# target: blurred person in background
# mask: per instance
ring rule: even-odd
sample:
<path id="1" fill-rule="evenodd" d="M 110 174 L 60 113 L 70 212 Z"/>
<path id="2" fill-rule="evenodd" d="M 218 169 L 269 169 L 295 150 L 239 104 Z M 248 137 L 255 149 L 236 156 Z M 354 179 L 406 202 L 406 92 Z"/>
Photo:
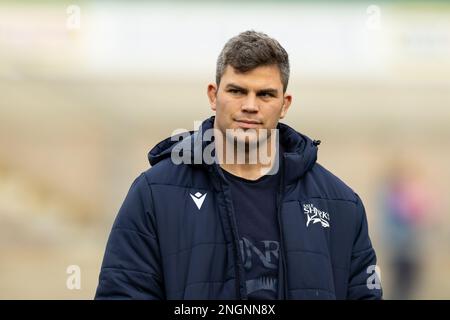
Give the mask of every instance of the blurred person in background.
<path id="1" fill-rule="evenodd" d="M 380 188 L 380 202 L 383 213 L 383 240 L 387 249 L 387 260 L 392 273 L 391 290 L 391 298 L 404 300 L 414 298 L 414 294 L 417 290 L 424 264 L 424 234 L 421 229 L 430 215 L 432 202 L 430 193 L 421 174 L 420 167 L 412 165 L 412 161 L 406 161 L 400 156 L 390 164 Z"/>

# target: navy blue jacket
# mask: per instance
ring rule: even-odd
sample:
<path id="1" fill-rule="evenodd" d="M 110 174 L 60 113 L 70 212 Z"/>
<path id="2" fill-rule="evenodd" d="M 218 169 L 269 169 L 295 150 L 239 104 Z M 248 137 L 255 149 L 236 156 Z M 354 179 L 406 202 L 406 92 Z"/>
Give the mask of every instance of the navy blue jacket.
<path id="1" fill-rule="evenodd" d="M 150 151 L 149 160 L 152 167 L 134 181 L 113 225 L 106 248 L 95 299 L 246 299 L 245 273 L 240 255 L 237 230 L 229 187 L 218 165 L 204 163 L 176 164 L 170 159 L 174 146 L 189 143 L 192 147 L 204 150 L 211 142 L 200 140 L 204 131 L 213 127 L 214 116 L 202 122 L 201 128 L 179 143 L 170 138 L 161 142 Z M 279 299 L 379 299 L 383 294 L 375 279 L 376 256 L 369 237 L 365 210 L 359 196 L 341 181 L 317 162 L 317 143 L 284 124 L 278 123 L 280 142 L 284 148 L 281 184 L 278 195 L 278 218 L 280 230 L 279 285 Z M 190 196 L 197 193 L 206 194 L 200 210 Z M 192 160 L 195 152 L 191 152 Z"/>

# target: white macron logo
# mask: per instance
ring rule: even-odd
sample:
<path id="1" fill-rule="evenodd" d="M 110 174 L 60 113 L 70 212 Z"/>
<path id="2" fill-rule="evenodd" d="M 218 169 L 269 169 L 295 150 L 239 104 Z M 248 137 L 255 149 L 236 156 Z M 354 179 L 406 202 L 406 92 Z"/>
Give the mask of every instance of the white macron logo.
<path id="1" fill-rule="evenodd" d="M 303 206 L 304 214 L 306 214 L 307 218 L 306 226 L 308 227 L 311 222 L 313 223 L 311 224 L 321 223 L 322 227 L 330 227 L 329 221 L 330 221 L 329 213 L 322 211 L 318 209 L 312 204 L 304 204 Z"/>
<path id="2" fill-rule="evenodd" d="M 203 194 L 199 192 L 198 192 L 194 194 L 195 195 L 190 194 L 191 197 L 198 208 L 200 210 L 204 201 L 206 197 L 207 193 Z"/>

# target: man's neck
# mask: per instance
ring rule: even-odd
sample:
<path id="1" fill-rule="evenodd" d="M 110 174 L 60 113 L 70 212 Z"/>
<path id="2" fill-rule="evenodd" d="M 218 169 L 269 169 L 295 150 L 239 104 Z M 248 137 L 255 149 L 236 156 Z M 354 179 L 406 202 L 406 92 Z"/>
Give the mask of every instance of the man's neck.
<path id="1" fill-rule="evenodd" d="M 237 164 L 233 165 L 227 164 L 220 164 L 220 167 L 224 170 L 236 176 L 241 177 L 248 180 L 256 180 L 260 178 L 270 172 L 272 166 L 268 167 L 257 164 Z"/>
<path id="2" fill-rule="evenodd" d="M 256 180 L 270 172 L 275 164 L 277 152 L 277 146 L 274 147 L 271 139 L 275 139 L 275 137 L 271 136 L 262 143 L 260 142 L 256 150 L 249 151 L 246 147 L 245 154 L 245 158 L 243 157 L 245 161 L 239 161 L 237 148 L 235 145 L 232 162 L 227 159 L 226 148 L 226 144 L 216 149 L 217 154 L 221 160 L 219 162 L 220 167 L 224 170 L 236 176 L 249 180 Z M 257 155 L 256 161 L 250 161 L 250 151 Z M 260 152 L 265 155 L 264 160 L 260 159 Z"/>

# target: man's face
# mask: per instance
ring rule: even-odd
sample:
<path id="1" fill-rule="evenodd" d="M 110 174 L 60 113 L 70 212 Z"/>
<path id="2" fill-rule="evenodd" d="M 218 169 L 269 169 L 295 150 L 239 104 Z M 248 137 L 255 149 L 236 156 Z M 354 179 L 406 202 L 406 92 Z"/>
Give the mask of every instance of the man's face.
<path id="1" fill-rule="evenodd" d="M 219 88 L 216 84 L 209 84 L 208 89 L 208 96 L 210 101 L 211 109 L 216 112 L 215 122 L 214 126 L 218 129 L 225 135 L 227 129 L 232 129 L 237 136 L 237 140 L 256 141 L 258 138 L 258 134 L 261 129 L 266 129 L 269 134 L 271 129 L 275 129 L 279 120 L 284 118 L 291 103 L 292 96 L 283 93 L 283 85 L 281 81 L 281 75 L 278 66 L 274 65 L 258 67 L 245 73 L 236 72 L 234 68 L 228 65 L 221 79 Z"/>

